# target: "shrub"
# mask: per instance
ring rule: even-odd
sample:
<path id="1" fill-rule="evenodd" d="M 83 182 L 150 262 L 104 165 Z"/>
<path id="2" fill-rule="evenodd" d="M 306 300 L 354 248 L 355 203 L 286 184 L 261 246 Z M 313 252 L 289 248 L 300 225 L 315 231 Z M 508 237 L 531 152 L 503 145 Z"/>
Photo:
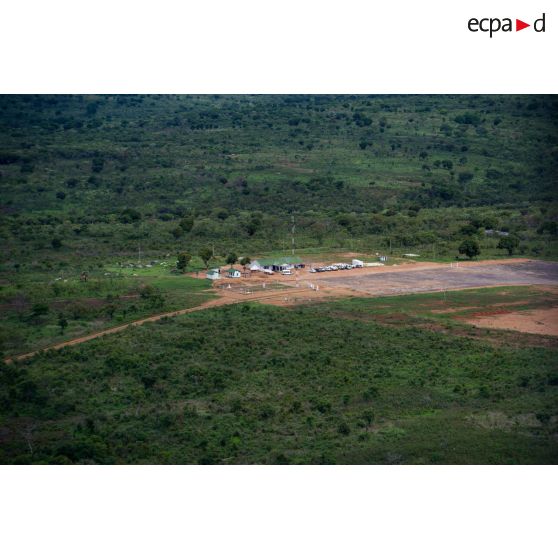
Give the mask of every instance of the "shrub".
<path id="1" fill-rule="evenodd" d="M 346 436 L 350 434 L 351 430 L 349 426 L 346 422 L 342 422 L 338 425 L 337 429 L 338 433 L 344 436 Z"/>
<path id="2" fill-rule="evenodd" d="M 502 237 L 500 240 L 497 247 L 500 249 L 507 250 L 510 257 L 518 247 L 520 242 L 518 237 L 514 235 L 508 235 L 510 236 Z"/>
<path id="3" fill-rule="evenodd" d="M 458 249 L 459 253 L 465 255 L 471 259 L 481 254 L 479 243 L 473 238 L 468 238 L 461 243 Z"/>

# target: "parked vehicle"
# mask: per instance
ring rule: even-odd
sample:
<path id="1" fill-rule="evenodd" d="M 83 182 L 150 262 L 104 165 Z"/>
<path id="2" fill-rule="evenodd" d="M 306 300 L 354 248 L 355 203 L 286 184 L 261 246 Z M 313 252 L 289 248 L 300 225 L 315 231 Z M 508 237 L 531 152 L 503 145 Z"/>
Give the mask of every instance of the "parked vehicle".
<path id="1" fill-rule="evenodd" d="M 268 269 L 264 269 L 263 272 L 264 273 L 270 275 L 274 273 L 272 270 Z"/>
<path id="2" fill-rule="evenodd" d="M 283 275 L 293 275 L 293 274 L 292 270 L 288 269 L 284 269 L 286 270 L 282 270 L 281 273 Z"/>

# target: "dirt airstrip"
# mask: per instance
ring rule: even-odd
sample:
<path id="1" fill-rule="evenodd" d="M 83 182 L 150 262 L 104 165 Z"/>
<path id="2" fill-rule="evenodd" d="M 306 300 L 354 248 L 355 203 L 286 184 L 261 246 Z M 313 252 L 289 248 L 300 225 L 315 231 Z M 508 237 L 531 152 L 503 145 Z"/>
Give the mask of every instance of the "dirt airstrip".
<path id="1" fill-rule="evenodd" d="M 411 262 L 401 265 L 358 268 L 333 272 L 311 273 L 308 266 L 289 277 L 277 273 L 268 277 L 262 273 L 253 273 L 239 280 L 224 279 L 216 283 L 221 295 L 231 300 L 241 301 L 257 298 L 262 303 L 288 307 L 330 297 L 346 297 L 353 296 L 366 297 L 387 296 L 480 288 L 484 287 L 514 285 L 538 285 L 548 287 L 558 286 L 558 263 L 523 259 L 460 262 L 456 265 L 422 262 Z M 519 332 L 552 335 L 558 335 L 558 308 L 528 310 L 515 312 L 505 309 L 492 308 L 487 312 L 475 312 L 461 320 L 475 326 L 497 329 L 511 329 Z M 451 308 L 433 312 L 451 314 Z M 476 308 L 461 307 L 454 310 L 459 312 Z M 522 302 L 500 303 L 506 306 L 518 305 Z M 314 266 L 325 264 L 321 261 Z"/>
<path id="2" fill-rule="evenodd" d="M 280 306 L 291 306 L 329 297 L 370 296 L 370 297 L 510 285 L 535 285 L 558 286 L 558 263 L 519 259 L 475 262 L 461 262 L 459 266 L 426 262 L 405 264 L 397 266 L 373 267 L 311 274 L 309 266 L 290 276 L 276 274 L 269 276 L 262 273 L 253 273 L 241 279 L 223 279 L 214 283 L 214 290 L 218 297 L 197 307 L 158 314 L 82 337 L 62 342 L 36 351 L 7 358 L 5 362 L 27 359 L 43 350 L 63 348 L 121 331 L 132 326 L 224 305 L 253 301 Z M 482 327 L 511 329 L 524 332 L 558 335 L 558 308 L 518 312 L 504 311 L 487 315 L 469 315 L 467 322 Z"/>
<path id="3" fill-rule="evenodd" d="M 416 293 L 510 285 L 558 285 L 558 263 L 526 260 L 520 261 L 516 260 L 511 263 L 503 262 L 479 262 L 474 265 L 460 264 L 458 268 L 447 265 L 426 265 L 417 264 L 413 267 L 401 266 L 396 270 L 384 267 L 381 272 L 362 274 L 358 276 L 348 276 L 340 272 L 333 272 L 321 281 L 327 286 L 347 288 L 369 295 L 379 296 Z"/>

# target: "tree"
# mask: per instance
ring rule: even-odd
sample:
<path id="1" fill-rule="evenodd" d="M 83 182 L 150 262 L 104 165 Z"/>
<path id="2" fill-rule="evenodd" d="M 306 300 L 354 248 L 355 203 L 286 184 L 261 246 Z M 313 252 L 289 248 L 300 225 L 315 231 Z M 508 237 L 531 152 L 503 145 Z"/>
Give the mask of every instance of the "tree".
<path id="1" fill-rule="evenodd" d="M 251 221 L 245 225 L 246 232 L 247 232 L 249 236 L 253 236 L 257 231 L 259 227 L 258 223 L 254 221 Z"/>
<path id="2" fill-rule="evenodd" d="M 60 328 L 60 333 L 62 334 L 65 332 L 64 331 L 68 325 L 68 321 L 64 316 L 63 314 L 59 314 L 58 319 L 58 324 Z"/>
<path id="3" fill-rule="evenodd" d="M 496 229 L 498 225 L 498 221 L 497 221 L 496 217 L 491 215 L 491 216 L 476 217 L 471 219 L 470 223 L 479 230 L 479 228 L 490 229 Z"/>
<path id="4" fill-rule="evenodd" d="M 164 297 L 159 289 L 151 285 L 146 285 L 140 289 L 140 297 L 148 303 L 150 307 L 155 308 L 160 308 L 164 306 Z"/>
<path id="5" fill-rule="evenodd" d="M 211 249 L 206 247 L 207 248 L 202 248 L 198 253 L 199 257 L 201 258 L 204 263 L 206 269 L 208 268 L 208 264 L 209 262 L 213 257 L 213 253 Z"/>
<path id="6" fill-rule="evenodd" d="M 458 115 L 454 118 L 454 121 L 459 124 L 470 125 L 476 126 L 480 124 L 481 120 L 480 116 L 477 113 L 467 112 L 462 114 Z"/>
<path id="7" fill-rule="evenodd" d="M 542 235 L 546 233 L 551 235 L 556 236 L 558 235 L 558 223 L 554 221 L 546 221 L 541 224 L 537 229 L 537 233 Z"/>
<path id="8" fill-rule="evenodd" d="M 328 232 L 329 227 L 325 222 L 321 221 L 317 221 L 311 225 L 311 231 L 318 241 L 318 244 L 321 246 L 323 243 L 324 238 Z"/>
<path id="9" fill-rule="evenodd" d="M 514 235 L 510 235 L 501 238 L 499 242 L 497 247 L 500 249 L 507 250 L 509 255 L 512 255 L 519 245 L 519 238 Z"/>
<path id="10" fill-rule="evenodd" d="M 53 249 L 57 250 L 61 248 L 62 244 L 62 240 L 58 238 L 54 238 L 51 240 L 51 244 L 53 248 Z"/>
<path id="11" fill-rule="evenodd" d="M 45 303 L 37 303 L 33 305 L 32 310 L 32 317 L 34 318 L 38 318 L 47 314 L 48 314 L 49 310 L 49 306 Z"/>
<path id="12" fill-rule="evenodd" d="M 244 267 L 248 266 L 251 262 L 251 259 L 248 257 L 245 257 L 241 258 L 239 263 Z"/>
<path id="13" fill-rule="evenodd" d="M 260 213 L 255 213 L 251 215 L 249 222 L 245 224 L 245 229 L 249 236 L 253 236 L 262 226 L 262 219 Z"/>
<path id="14" fill-rule="evenodd" d="M 62 191 L 60 191 L 56 193 L 56 195 L 57 199 L 64 200 L 66 196 L 66 193 Z"/>
<path id="15" fill-rule="evenodd" d="M 477 234 L 478 232 L 478 228 L 477 226 L 476 228 L 474 224 L 465 224 L 467 225 L 463 225 L 460 229 L 460 233 L 465 236 L 472 236 Z"/>
<path id="16" fill-rule="evenodd" d="M 156 296 L 157 290 L 154 286 L 150 285 L 145 285 L 140 288 L 140 297 L 143 299 L 147 300 L 155 296 Z"/>
<path id="17" fill-rule="evenodd" d="M 178 256 L 177 264 L 176 265 L 177 269 L 183 273 L 185 272 L 188 265 L 191 259 L 191 255 L 187 253 L 180 253 Z"/>
<path id="18" fill-rule="evenodd" d="M 351 430 L 350 429 L 349 425 L 345 422 L 344 421 L 339 424 L 337 429 L 339 434 L 346 436 L 349 435 Z"/>
<path id="19" fill-rule="evenodd" d="M 119 218 L 120 222 L 124 224 L 127 224 L 139 221 L 141 218 L 141 214 L 136 210 L 131 208 L 127 208 L 122 211 Z"/>
<path id="20" fill-rule="evenodd" d="M 458 249 L 459 253 L 464 254 L 471 259 L 476 256 L 480 254 L 480 247 L 478 241 L 472 238 L 468 238 L 463 241 L 460 245 Z"/>
<path id="21" fill-rule="evenodd" d="M 194 224 L 194 220 L 192 216 L 187 216 L 183 218 L 179 221 L 179 226 L 185 233 L 190 232 Z"/>
<path id="22" fill-rule="evenodd" d="M 116 307 L 114 304 L 110 304 L 105 308 L 108 317 L 111 321 L 116 311 Z"/>
<path id="23" fill-rule="evenodd" d="M 101 157 L 97 157 L 92 160 L 91 170 L 95 173 L 100 173 L 103 169 L 105 161 Z"/>
<path id="24" fill-rule="evenodd" d="M 173 229 L 172 228 L 171 233 L 174 237 L 176 239 L 180 238 L 184 233 L 184 231 L 181 227 L 177 227 Z"/>
<path id="25" fill-rule="evenodd" d="M 229 217 L 229 213 L 227 209 L 223 208 L 217 208 L 213 210 L 213 215 L 219 219 L 220 220 L 225 220 Z"/>
<path id="26" fill-rule="evenodd" d="M 474 177 L 474 173 L 467 171 L 463 171 L 465 172 L 460 172 L 458 175 L 458 180 L 460 184 L 464 184 L 471 181 Z"/>
<path id="27" fill-rule="evenodd" d="M 375 415 L 373 411 L 368 409 L 362 413 L 362 418 L 366 423 L 370 427 L 373 421 L 374 421 Z"/>
<path id="28" fill-rule="evenodd" d="M 238 259 L 237 255 L 233 252 L 232 252 L 228 254 L 226 258 L 226 263 L 230 265 L 234 265 L 237 261 Z"/>

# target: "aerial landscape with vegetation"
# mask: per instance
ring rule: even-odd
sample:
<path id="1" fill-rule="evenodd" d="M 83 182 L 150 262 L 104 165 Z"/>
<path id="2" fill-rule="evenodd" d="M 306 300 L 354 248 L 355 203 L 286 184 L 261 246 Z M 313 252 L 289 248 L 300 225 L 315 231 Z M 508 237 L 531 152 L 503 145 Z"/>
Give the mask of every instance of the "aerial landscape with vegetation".
<path id="1" fill-rule="evenodd" d="M 558 464 L 558 96 L 543 95 L 0 95 L 0 352 L 0 464 Z"/>

